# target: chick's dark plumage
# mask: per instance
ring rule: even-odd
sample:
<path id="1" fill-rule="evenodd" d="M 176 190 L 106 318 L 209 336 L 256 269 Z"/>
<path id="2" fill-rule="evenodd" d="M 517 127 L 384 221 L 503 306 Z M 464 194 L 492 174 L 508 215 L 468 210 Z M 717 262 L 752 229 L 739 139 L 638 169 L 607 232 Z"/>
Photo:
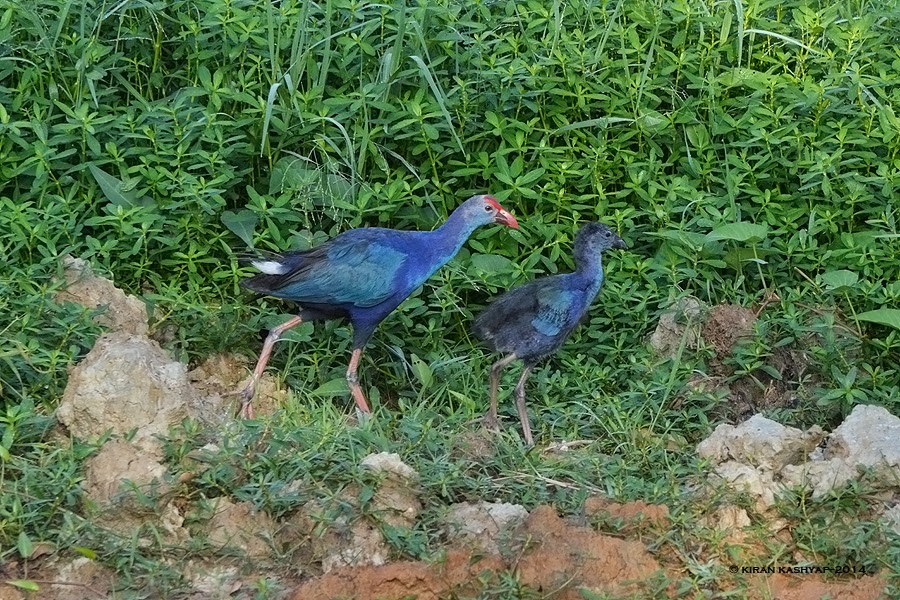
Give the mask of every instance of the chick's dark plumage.
<path id="1" fill-rule="evenodd" d="M 539 361 L 559 348 L 583 318 L 603 283 L 602 255 L 606 250 L 627 248 L 626 243 L 605 224 L 593 222 L 583 226 L 576 235 L 574 250 L 576 268 L 574 272 L 540 278 L 507 292 L 495 300 L 476 318 L 473 331 L 490 349 L 506 355 L 491 368 L 491 406 L 484 420 L 489 426 L 497 427 L 497 392 L 501 370 L 517 358 L 524 362 L 523 372 L 515 391 L 518 412 L 526 441 L 529 445 L 533 444 L 524 398 L 524 385 L 531 370 Z"/>

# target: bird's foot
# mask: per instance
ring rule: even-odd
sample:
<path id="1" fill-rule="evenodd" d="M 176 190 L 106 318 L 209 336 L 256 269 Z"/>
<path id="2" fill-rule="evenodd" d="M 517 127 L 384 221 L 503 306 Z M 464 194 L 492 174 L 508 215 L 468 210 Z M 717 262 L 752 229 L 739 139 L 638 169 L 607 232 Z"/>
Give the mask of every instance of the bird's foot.
<path id="1" fill-rule="evenodd" d="M 242 403 L 239 415 L 242 420 L 250 420 L 255 419 L 255 411 L 251 402 L 246 403 Z"/>
<path id="2" fill-rule="evenodd" d="M 251 377 L 251 381 L 237 393 L 241 401 L 241 406 L 239 410 L 239 418 L 246 420 L 247 419 L 255 419 L 255 411 L 252 404 L 256 389 L 256 379 Z"/>
<path id="3" fill-rule="evenodd" d="M 484 415 L 482 419 L 482 427 L 491 431 L 496 432 L 500 432 L 500 427 L 499 422 L 496 416 L 489 413 Z"/>
<path id="4" fill-rule="evenodd" d="M 372 418 L 372 413 L 364 411 L 357 407 L 355 412 L 356 416 L 357 426 L 361 427 L 365 426 Z"/>

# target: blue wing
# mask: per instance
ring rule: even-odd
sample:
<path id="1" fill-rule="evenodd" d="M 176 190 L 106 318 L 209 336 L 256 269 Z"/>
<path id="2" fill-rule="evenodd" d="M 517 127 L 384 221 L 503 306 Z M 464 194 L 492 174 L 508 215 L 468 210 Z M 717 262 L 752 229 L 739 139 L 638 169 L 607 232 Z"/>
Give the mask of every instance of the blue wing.
<path id="1" fill-rule="evenodd" d="M 537 331 L 546 336 L 557 336 L 561 331 L 572 328 L 572 316 L 574 299 L 571 291 L 554 286 L 544 286 L 537 291 L 536 298 L 535 313 L 531 323 Z"/>
<path id="2" fill-rule="evenodd" d="M 574 293 L 565 287 L 566 275 L 557 275 L 538 279 L 509 291 L 493 301 L 475 320 L 475 334 L 486 340 L 502 337 L 501 347 L 513 344 L 530 336 L 535 331 L 549 337 L 554 337 L 571 327 L 574 314 Z"/>
<path id="3" fill-rule="evenodd" d="M 383 302 L 399 291 L 399 277 L 409 260 L 407 254 L 378 239 L 378 235 L 341 235 L 310 251 L 281 254 L 274 258 L 266 258 L 262 263 L 270 272 L 252 277 L 244 283 L 250 289 L 273 296 L 293 300 L 299 303 L 322 304 L 349 304 L 361 308 L 374 306 Z"/>

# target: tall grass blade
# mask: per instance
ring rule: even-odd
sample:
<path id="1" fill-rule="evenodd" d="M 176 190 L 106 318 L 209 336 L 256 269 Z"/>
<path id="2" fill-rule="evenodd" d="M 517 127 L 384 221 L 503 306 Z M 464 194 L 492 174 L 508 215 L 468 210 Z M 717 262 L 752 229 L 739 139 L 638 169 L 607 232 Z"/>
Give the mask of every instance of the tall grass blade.
<path id="1" fill-rule="evenodd" d="M 268 94 L 264 114 L 264 118 L 260 146 L 260 156 L 264 156 L 267 139 L 269 126 L 270 124 L 275 101 L 277 97 L 277 90 L 281 85 L 281 81 L 271 84 Z"/>
<path id="2" fill-rule="evenodd" d="M 798 46 L 816 54 L 822 54 L 822 52 L 807 45 L 794 38 L 788 36 L 765 30 L 755 29 L 747 29 L 743 32 L 746 34 L 759 34 L 773 37 L 794 45 Z"/>
<path id="3" fill-rule="evenodd" d="M 414 55 L 410 57 L 419 67 L 421 73 L 427 82 L 433 94 L 438 102 L 440 109 L 461 152 L 467 154 L 459 137 L 453 125 L 452 119 L 447 106 L 446 97 L 439 85 L 432 75 L 430 70 L 419 55 Z"/>

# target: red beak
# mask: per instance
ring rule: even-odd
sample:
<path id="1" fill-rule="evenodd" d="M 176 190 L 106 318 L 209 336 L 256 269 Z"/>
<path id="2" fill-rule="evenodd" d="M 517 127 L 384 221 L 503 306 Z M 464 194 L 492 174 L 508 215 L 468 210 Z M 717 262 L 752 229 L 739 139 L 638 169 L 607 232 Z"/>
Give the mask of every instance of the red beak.
<path id="1" fill-rule="evenodd" d="M 508 211 L 504 209 L 500 208 L 499 212 L 498 212 L 494 218 L 494 223 L 502 224 L 510 227 L 516 229 L 520 228 L 519 227 L 518 223 L 514 216 Z"/>

